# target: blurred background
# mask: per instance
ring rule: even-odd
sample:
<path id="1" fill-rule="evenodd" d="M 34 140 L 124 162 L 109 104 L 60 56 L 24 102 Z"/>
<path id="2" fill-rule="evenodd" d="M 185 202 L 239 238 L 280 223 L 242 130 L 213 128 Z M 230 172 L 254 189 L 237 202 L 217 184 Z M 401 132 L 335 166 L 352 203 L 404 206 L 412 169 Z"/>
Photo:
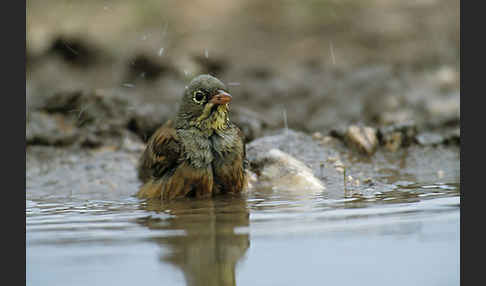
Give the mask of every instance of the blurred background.
<path id="1" fill-rule="evenodd" d="M 375 127 L 412 121 L 420 128 L 439 130 L 459 127 L 459 69 L 460 63 L 459 0 L 419 0 L 415 1 L 381 0 L 360 1 L 352 0 L 307 0 L 233 1 L 211 0 L 181 1 L 103 1 L 29 0 L 27 4 L 27 63 L 27 111 L 43 111 L 43 115 L 35 115 L 38 121 L 49 120 L 49 116 L 57 116 L 53 129 L 70 134 L 69 138 L 52 138 L 36 129 L 28 130 L 27 144 L 69 145 L 79 143 L 85 146 L 101 144 L 118 133 L 130 132 L 145 141 L 158 125 L 174 114 L 183 88 L 198 73 L 211 73 L 226 82 L 234 97 L 232 117 L 244 131 L 249 141 L 286 124 L 291 128 L 307 132 L 319 131 L 326 133 L 338 126 L 361 122 Z M 100 106 L 100 96 L 106 105 Z"/>

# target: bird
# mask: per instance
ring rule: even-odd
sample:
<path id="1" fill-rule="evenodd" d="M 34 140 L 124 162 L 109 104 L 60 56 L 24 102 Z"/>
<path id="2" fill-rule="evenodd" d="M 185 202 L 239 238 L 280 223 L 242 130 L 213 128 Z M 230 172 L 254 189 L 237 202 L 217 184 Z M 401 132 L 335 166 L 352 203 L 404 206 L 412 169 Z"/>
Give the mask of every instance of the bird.
<path id="1" fill-rule="evenodd" d="M 237 194 L 246 190 L 247 182 L 247 165 L 245 139 L 243 132 L 229 119 L 229 104 L 232 100 L 232 96 L 222 81 L 208 74 L 203 74 L 197 76 L 190 81 L 189 85 L 185 87 L 178 110 L 174 118 L 169 120 L 155 131 L 148 141 L 145 149 L 140 158 L 138 166 L 138 177 L 143 183 L 136 196 L 141 199 L 151 199 L 170 200 L 187 197 L 205 198 L 225 193 Z"/>

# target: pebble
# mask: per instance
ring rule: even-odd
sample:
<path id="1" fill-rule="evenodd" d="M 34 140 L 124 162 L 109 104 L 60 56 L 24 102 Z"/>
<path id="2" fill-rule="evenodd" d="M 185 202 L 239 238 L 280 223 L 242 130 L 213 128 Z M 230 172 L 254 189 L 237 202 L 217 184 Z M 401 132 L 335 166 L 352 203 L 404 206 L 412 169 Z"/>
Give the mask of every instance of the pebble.
<path id="1" fill-rule="evenodd" d="M 346 139 L 348 143 L 356 148 L 360 151 L 368 155 L 372 155 L 375 152 L 378 145 L 378 140 L 376 134 L 376 129 L 369 127 L 365 127 L 353 125 L 348 127 L 346 134 Z"/>
<path id="2" fill-rule="evenodd" d="M 425 132 L 422 133 L 416 136 L 416 138 L 417 142 L 421 145 L 437 145 L 441 144 L 444 140 L 443 136 L 437 133 Z"/>
<path id="3" fill-rule="evenodd" d="M 315 132 L 312 134 L 312 138 L 316 140 L 320 140 L 323 139 L 323 135 L 319 132 Z"/>
<path id="4" fill-rule="evenodd" d="M 308 191 L 315 192 L 319 192 L 326 189 L 323 183 L 313 175 L 312 170 L 303 163 L 290 155 L 278 149 L 272 149 L 268 152 L 260 155 L 254 162 L 256 164 L 261 164 L 258 178 L 258 182 L 268 184 L 275 190 Z"/>

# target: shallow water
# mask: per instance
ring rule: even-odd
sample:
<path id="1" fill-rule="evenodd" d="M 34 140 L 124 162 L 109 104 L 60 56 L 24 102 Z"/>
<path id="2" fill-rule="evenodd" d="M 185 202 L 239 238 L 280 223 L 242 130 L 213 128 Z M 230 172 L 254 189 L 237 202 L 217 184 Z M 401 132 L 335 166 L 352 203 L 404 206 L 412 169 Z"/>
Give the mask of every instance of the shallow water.
<path id="1" fill-rule="evenodd" d="M 190 200 L 165 204 L 150 204 L 122 194 L 118 199 L 100 200 L 54 197 L 43 199 L 28 194 L 26 205 L 27 285 L 133 285 L 137 283 L 164 285 L 377 285 L 459 285 L 459 185 L 442 183 L 401 187 L 388 192 L 331 200 L 320 194 L 297 196 L 280 192 L 270 193 L 257 191 L 241 197 L 222 197 L 211 200 Z"/>

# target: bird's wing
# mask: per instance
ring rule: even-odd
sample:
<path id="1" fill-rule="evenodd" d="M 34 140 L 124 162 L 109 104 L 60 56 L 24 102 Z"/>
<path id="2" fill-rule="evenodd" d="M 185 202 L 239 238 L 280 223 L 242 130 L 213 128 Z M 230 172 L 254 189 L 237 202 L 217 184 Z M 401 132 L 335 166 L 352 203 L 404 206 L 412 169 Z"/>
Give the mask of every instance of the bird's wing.
<path id="1" fill-rule="evenodd" d="M 176 131 L 172 126 L 172 122 L 168 120 L 168 122 L 155 131 L 155 132 L 149 140 L 146 148 L 140 160 L 138 172 L 139 179 L 145 182 L 151 178 L 156 178 L 161 177 L 168 172 L 169 172 L 177 165 L 180 154 L 181 148 Z"/>
<path id="2" fill-rule="evenodd" d="M 233 124 L 234 128 L 236 128 L 239 138 L 241 139 L 243 151 L 243 157 L 242 155 L 243 161 L 243 165 L 244 169 L 247 169 L 249 164 L 249 163 L 246 157 L 246 145 L 245 141 L 246 141 L 245 137 L 246 137 L 244 133 L 241 130 L 236 124 Z"/>

